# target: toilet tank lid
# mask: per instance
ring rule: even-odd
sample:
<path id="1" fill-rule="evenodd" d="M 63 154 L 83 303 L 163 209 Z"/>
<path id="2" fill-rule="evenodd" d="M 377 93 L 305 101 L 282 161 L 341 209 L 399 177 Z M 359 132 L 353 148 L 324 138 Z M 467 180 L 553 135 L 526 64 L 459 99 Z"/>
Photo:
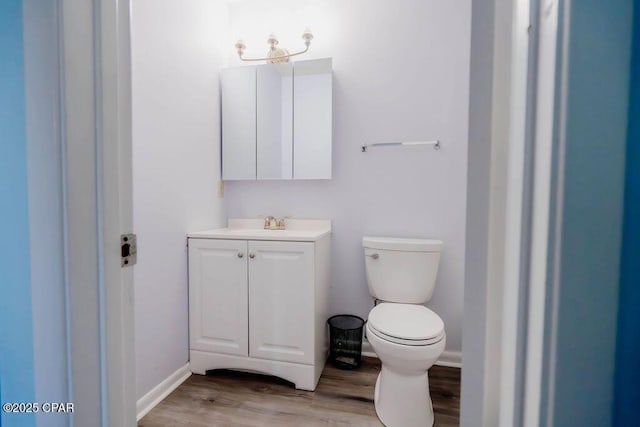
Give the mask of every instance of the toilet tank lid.
<path id="1" fill-rule="evenodd" d="M 363 237 L 363 248 L 378 249 L 420 252 L 442 252 L 443 244 L 442 240 L 428 239 L 400 238 L 387 237 Z"/>

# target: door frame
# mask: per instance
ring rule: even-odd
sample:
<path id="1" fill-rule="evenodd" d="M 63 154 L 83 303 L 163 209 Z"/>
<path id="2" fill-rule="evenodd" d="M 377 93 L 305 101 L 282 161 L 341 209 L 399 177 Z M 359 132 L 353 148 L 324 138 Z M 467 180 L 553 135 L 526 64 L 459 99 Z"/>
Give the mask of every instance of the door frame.
<path id="1" fill-rule="evenodd" d="M 510 427 L 536 424 L 539 415 L 543 344 L 547 306 L 546 283 L 551 194 L 551 178 L 553 165 L 552 139 L 555 135 L 557 72 L 556 48 L 560 39 L 561 22 L 558 17 L 563 0 L 528 0 L 517 2 L 494 0 L 490 2 L 472 2 L 472 71 L 470 109 L 468 207 L 467 237 L 464 338 L 463 343 L 465 364 L 462 373 L 461 425 L 477 425 Z"/>
<path id="2" fill-rule="evenodd" d="M 591 415 L 607 418 L 606 399 L 611 397 L 609 371 L 612 367 L 615 301 L 619 255 L 618 230 L 611 226 L 621 222 L 623 153 L 625 121 L 626 48 L 629 41 L 629 2 L 600 3 L 569 0 L 527 0 L 514 3 L 508 97 L 510 105 L 508 151 L 509 173 L 506 210 L 507 233 L 501 237 L 499 227 L 477 238 L 478 226 L 468 228 L 467 275 L 464 300 L 472 305 L 485 298 L 484 312 L 465 305 L 465 338 L 475 332 L 478 338 L 464 340 L 463 348 L 473 350 L 463 372 L 461 425 L 499 425 L 504 427 L 549 425 L 578 413 L 585 422 Z M 470 126 L 470 158 L 482 160 L 494 170 L 493 151 L 501 148 L 495 126 L 503 130 L 495 99 L 490 112 L 471 114 L 471 126 L 481 115 L 487 124 L 474 124 L 484 133 L 479 138 Z M 564 358 L 564 369 L 559 368 L 568 341 L 575 348 L 593 352 L 587 361 L 597 368 L 598 400 L 606 404 L 590 409 L 566 391 L 580 389 L 584 360 L 581 365 Z M 477 163 L 470 167 L 468 212 L 480 210 L 481 220 L 493 225 L 493 197 L 504 189 L 489 186 L 491 179 L 479 173 Z M 496 281 L 489 280 L 497 241 L 504 244 L 504 277 Z M 508 1 L 496 0 L 490 5 L 472 4 L 489 9 L 485 15 L 494 17 L 494 31 L 498 34 L 498 11 Z M 506 84 L 495 76 L 483 76 L 489 97 Z M 599 352 L 588 346 L 593 342 L 589 327 L 609 338 L 598 343 Z M 599 56 L 591 53 L 588 41 L 594 33 L 604 43 L 597 45 Z M 607 96 L 603 95 L 601 73 L 615 83 Z M 499 371 L 489 369 L 495 361 L 495 346 L 501 346 Z M 607 316 L 591 316 L 593 309 L 604 302 Z M 620 26 L 607 37 L 601 36 L 614 20 Z M 489 67 L 500 67 L 495 50 Z M 584 248 L 577 259 L 568 248 Z M 488 311 L 492 302 L 503 309 L 497 313 Z M 484 205 L 477 198 L 487 193 L 490 202 Z M 607 206 L 606 210 L 589 209 L 588 204 Z M 590 242 L 580 238 L 590 232 L 595 233 Z M 604 178 L 594 179 L 602 169 L 609 172 Z M 572 316 L 582 316 L 579 324 L 571 324 Z M 600 114 L 599 121 L 592 120 L 594 111 Z M 574 309 L 579 298 L 582 311 Z M 585 67 L 591 71 L 576 77 Z M 490 154 L 477 149 L 483 144 Z M 469 372 L 469 359 L 475 370 Z M 472 113 L 474 106 L 472 77 Z M 577 153 L 589 153 L 582 159 Z M 595 191 L 600 199 L 592 200 Z"/>
<path id="3" fill-rule="evenodd" d="M 60 23 L 61 100 L 64 160 L 65 211 L 69 339 L 72 400 L 75 404 L 73 425 L 96 425 L 97 418 L 102 426 L 134 426 L 136 422 L 133 290 L 133 269 L 121 267 L 120 250 L 120 235 L 133 232 L 131 165 L 130 0 L 58 0 Z"/>
<path id="4" fill-rule="evenodd" d="M 463 359 L 460 420 L 462 426 L 513 426 L 522 402 L 521 376 L 525 304 L 527 248 L 523 246 L 523 235 L 528 232 L 528 220 L 525 216 L 530 210 L 530 200 L 525 190 L 530 184 L 530 114 L 532 103 L 530 81 L 535 75 L 532 59 L 534 35 L 530 33 L 533 11 L 539 0 L 515 2 L 507 0 L 493 0 L 485 2 L 472 2 L 470 105 L 469 124 L 469 156 L 467 186 L 467 213 L 463 341 Z"/>
<path id="5" fill-rule="evenodd" d="M 102 115 L 100 142 L 102 165 L 98 162 L 98 170 L 102 175 L 103 224 L 103 241 L 104 306 L 105 318 L 104 329 L 106 345 L 106 382 L 109 425 L 136 425 L 135 367 L 134 314 L 134 281 L 133 266 L 123 267 L 121 261 L 121 235 L 133 233 L 132 129 L 130 0 L 100 0 L 98 25 L 100 38 L 98 67 L 101 86 L 98 99 Z"/>

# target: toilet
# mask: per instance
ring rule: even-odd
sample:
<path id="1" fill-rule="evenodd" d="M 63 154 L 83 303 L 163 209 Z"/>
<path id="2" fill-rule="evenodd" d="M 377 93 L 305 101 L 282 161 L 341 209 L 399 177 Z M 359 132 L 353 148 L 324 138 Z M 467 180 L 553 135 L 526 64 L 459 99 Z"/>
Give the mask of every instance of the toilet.
<path id="1" fill-rule="evenodd" d="M 444 350 L 446 341 L 443 320 L 435 313 L 422 305 L 430 300 L 434 289 L 443 242 L 438 240 L 374 237 L 363 237 L 366 275 L 370 294 L 379 302 L 369 313 L 366 328 L 367 339 L 381 361 L 381 371 L 376 381 L 374 401 L 376 412 L 382 423 L 388 427 L 416 427 L 432 426 L 434 421 L 433 409 L 429 391 L 428 370 L 437 360 Z"/>

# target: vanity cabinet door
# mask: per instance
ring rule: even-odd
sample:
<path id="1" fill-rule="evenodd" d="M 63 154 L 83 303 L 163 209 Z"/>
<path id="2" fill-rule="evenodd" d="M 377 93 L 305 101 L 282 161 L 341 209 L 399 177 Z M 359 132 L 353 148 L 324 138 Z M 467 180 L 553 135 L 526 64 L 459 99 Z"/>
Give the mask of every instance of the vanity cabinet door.
<path id="1" fill-rule="evenodd" d="M 235 240 L 189 239 L 189 301 L 190 349 L 243 356 L 248 356 L 248 321 L 247 242 Z"/>
<path id="2" fill-rule="evenodd" d="M 222 177 L 226 180 L 256 180 L 256 67 L 239 67 L 237 68 L 223 69 L 221 73 L 222 123 Z"/>
<path id="3" fill-rule="evenodd" d="M 249 315 L 250 357 L 308 364 L 314 364 L 314 243 L 297 242 L 249 241 Z"/>

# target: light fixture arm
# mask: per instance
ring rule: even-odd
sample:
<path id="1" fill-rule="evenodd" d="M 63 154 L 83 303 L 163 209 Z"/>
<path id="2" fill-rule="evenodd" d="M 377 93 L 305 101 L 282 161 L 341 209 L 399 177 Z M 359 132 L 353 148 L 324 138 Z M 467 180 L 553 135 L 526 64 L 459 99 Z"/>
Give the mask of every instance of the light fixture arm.
<path id="1" fill-rule="evenodd" d="M 239 58 L 243 61 L 247 62 L 254 61 L 269 61 L 275 59 L 283 59 L 288 58 L 306 53 L 309 49 L 308 45 L 305 49 L 299 52 L 284 55 L 270 58 L 271 57 L 257 58 L 244 58 L 242 53 L 239 52 Z"/>
<path id="2" fill-rule="evenodd" d="M 274 34 L 271 34 L 266 42 L 270 45 L 270 50 L 269 52 L 270 56 L 261 58 L 244 58 L 243 56 L 246 45 L 242 40 L 238 40 L 235 45 L 238 55 L 241 60 L 246 62 L 259 61 L 266 61 L 271 63 L 280 62 L 287 62 L 291 56 L 292 57 L 306 53 L 309 49 L 313 35 L 309 29 L 306 29 L 303 34 L 302 37 L 305 43 L 305 49 L 294 53 L 289 53 L 286 49 L 282 49 L 275 47 L 280 43 Z"/>

